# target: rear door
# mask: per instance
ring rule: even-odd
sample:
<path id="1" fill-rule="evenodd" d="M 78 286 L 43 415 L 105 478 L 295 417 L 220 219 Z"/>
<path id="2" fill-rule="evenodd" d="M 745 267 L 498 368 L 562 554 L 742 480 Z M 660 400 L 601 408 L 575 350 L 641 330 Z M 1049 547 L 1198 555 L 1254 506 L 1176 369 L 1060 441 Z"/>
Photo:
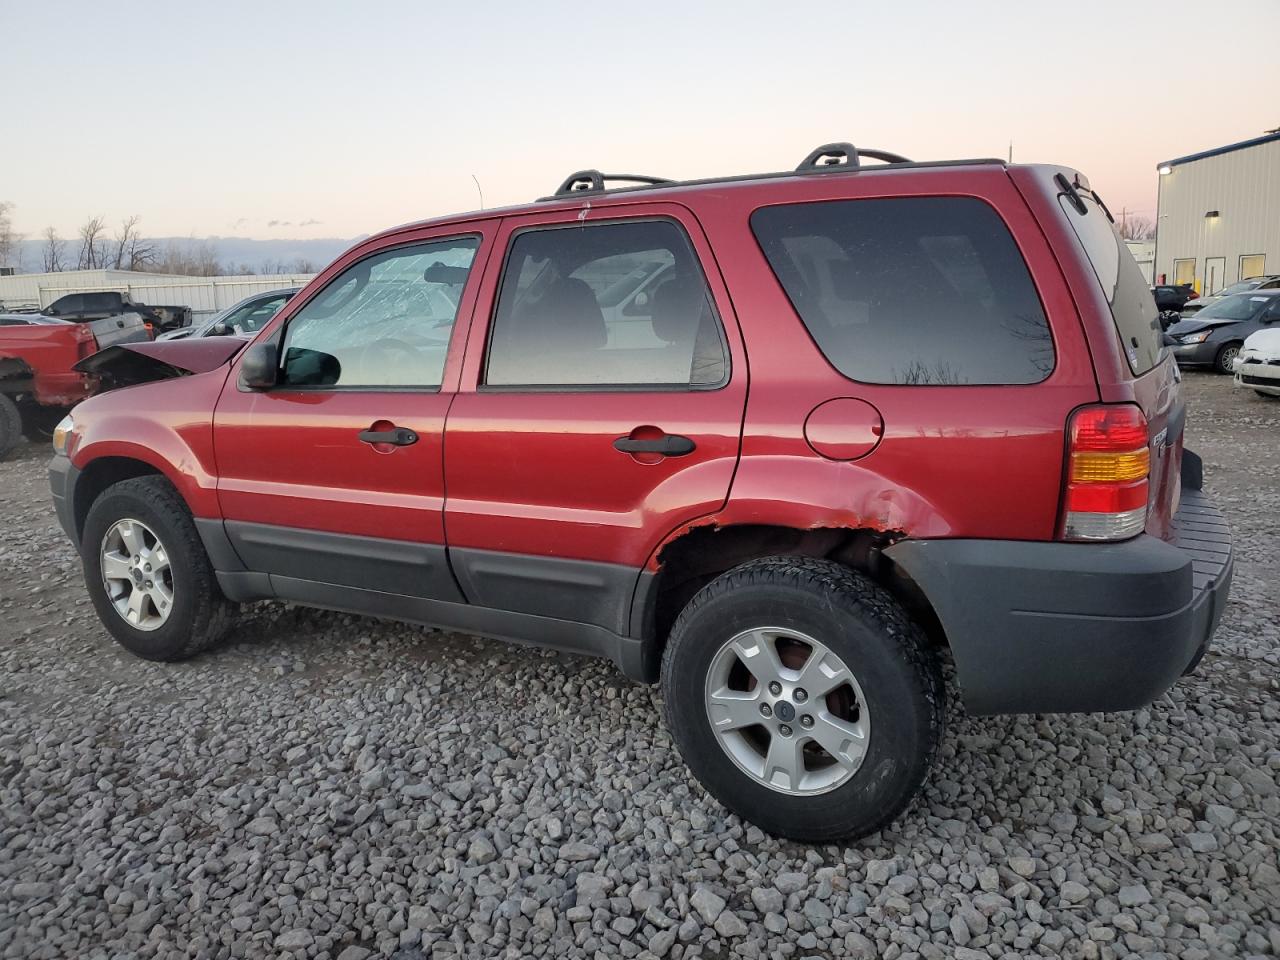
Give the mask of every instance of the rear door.
<path id="1" fill-rule="evenodd" d="M 484 283 L 458 394 L 449 415 L 445 441 L 446 525 L 451 565 L 469 601 L 479 605 L 598 625 L 623 635 L 638 574 L 666 532 L 722 507 L 737 461 L 747 381 L 746 364 L 731 307 L 700 228 L 686 208 L 672 204 L 633 204 L 505 219 Z"/>

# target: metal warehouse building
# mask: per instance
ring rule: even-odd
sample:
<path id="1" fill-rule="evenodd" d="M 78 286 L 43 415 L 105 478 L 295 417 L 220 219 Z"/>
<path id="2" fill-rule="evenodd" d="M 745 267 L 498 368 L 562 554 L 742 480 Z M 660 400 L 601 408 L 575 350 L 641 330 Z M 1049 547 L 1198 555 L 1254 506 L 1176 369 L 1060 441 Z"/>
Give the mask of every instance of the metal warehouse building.
<path id="1" fill-rule="evenodd" d="M 1155 274 L 1161 282 L 1192 283 L 1201 293 L 1213 293 L 1234 282 L 1266 273 L 1280 274 L 1280 132 L 1159 163 L 1159 175 Z"/>

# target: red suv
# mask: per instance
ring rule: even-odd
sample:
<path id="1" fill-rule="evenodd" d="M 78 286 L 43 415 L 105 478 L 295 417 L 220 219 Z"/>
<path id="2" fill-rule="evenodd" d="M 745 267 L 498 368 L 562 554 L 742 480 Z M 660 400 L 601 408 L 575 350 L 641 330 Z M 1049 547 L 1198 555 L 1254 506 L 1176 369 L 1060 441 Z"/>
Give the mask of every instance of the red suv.
<path id="1" fill-rule="evenodd" d="M 791 172 L 683 183 L 582 172 L 539 203 L 410 224 L 360 242 L 301 291 L 251 342 L 219 338 L 139 346 L 109 392 L 82 403 L 58 431 L 50 477 L 59 520 L 82 552 L 87 588 L 105 626 L 131 652 L 163 661 L 194 655 L 228 630 L 234 603 L 270 598 L 413 621 L 611 658 L 630 679 L 661 684 L 667 724 L 692 773 L 727 806 L 772 832 L 810 841 L 864 835 L 893 821 L 921 787 L 940 739 L 944 713 L 943 659 L 953 660 L 958 695 L 972 713 L 1123 710 L 1152 702 L 1203 655 L 1227 599 L 1233 559 L 1225 521 L 1200 493 L 1199 459 L 1182 448 L 1185 408 L 1149 290 L 1099 197 L 1074 170 L 985 160 L 927 163 L 831 143 Z"/>

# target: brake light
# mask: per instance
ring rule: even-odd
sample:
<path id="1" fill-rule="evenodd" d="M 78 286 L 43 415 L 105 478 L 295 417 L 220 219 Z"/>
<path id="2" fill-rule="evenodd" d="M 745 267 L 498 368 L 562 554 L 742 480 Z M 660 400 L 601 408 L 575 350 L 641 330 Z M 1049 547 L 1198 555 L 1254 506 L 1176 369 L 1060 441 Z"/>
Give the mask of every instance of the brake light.
<path id="1" fill-rule="evenodd" d="M 1128 539 L 1142 532 L 1146 526 L 1150 461 L 1148 424 L 1141 410 L 1133 404 L 1100 404 L 1081 408 L 1073 414 L 1068 426 L 1068 455 L 1067 478 L 1064 500 L 1062 536 L 1066 540 L 1104 541 Z"/>

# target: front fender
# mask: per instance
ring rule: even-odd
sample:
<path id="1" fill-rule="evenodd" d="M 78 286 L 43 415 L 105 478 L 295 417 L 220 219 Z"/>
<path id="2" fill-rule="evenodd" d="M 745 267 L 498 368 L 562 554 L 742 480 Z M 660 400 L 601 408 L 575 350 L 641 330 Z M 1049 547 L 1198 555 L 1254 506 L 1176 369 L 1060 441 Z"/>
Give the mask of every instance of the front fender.
<path id="1" fill-rule="evenodd" d="M 91 398 L 75 408 L 76 430 L 68 452 L 73 466 L 82 473 L 104 458 L 124 458 L 147 464 L 171 481 L 196 517 L 220 517 L 216 493 L 217 473 L 213 444 L 213 413 L 228 372 L 226 367 L 212 372 L 126 388 Z"/>

